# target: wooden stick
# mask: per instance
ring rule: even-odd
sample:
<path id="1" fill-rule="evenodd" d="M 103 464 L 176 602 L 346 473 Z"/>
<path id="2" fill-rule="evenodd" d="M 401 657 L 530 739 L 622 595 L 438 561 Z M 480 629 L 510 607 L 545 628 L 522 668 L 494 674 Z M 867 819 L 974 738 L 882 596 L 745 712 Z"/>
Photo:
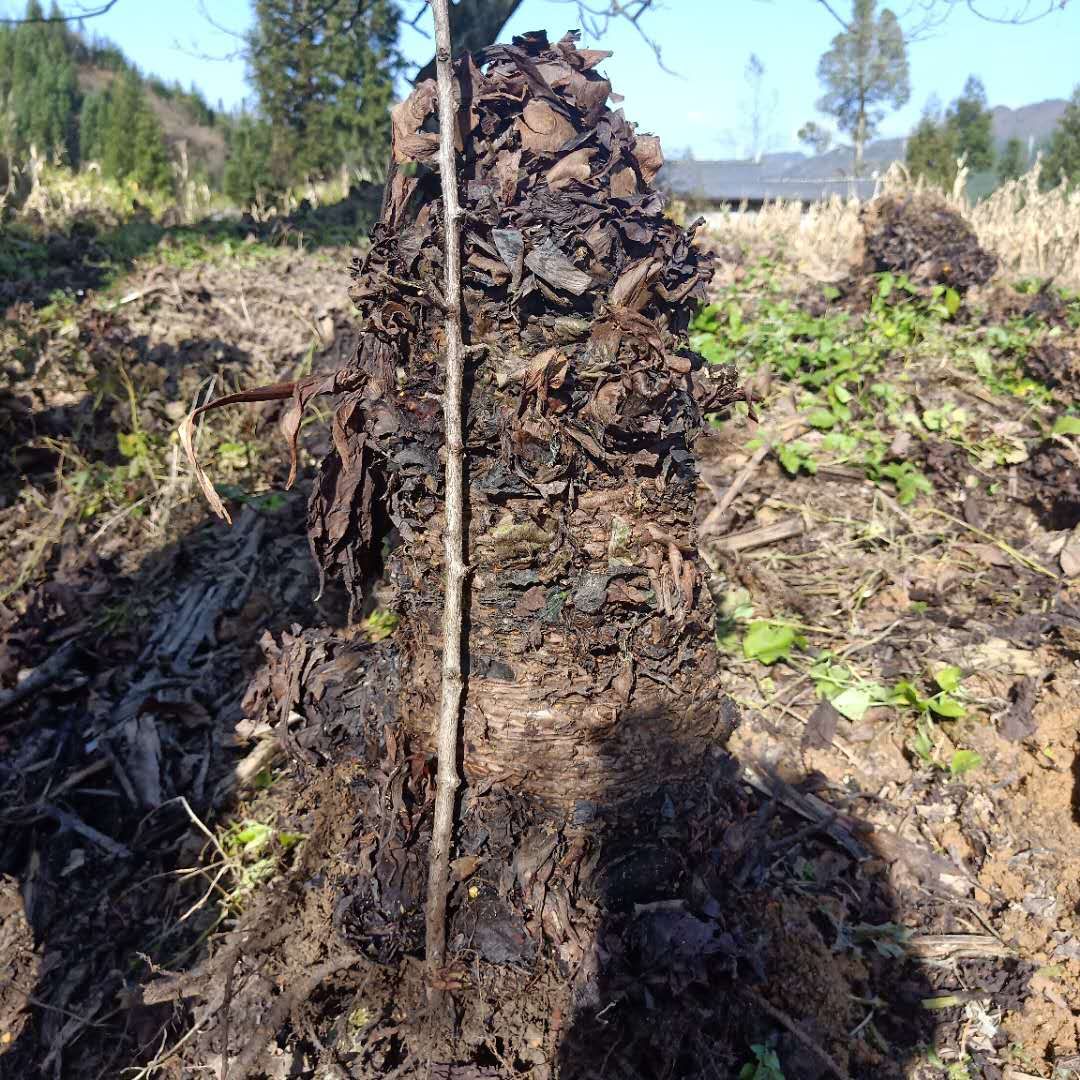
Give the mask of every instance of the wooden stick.
<path id="1" fill-rule="evenodd" d="M 765 526 L 758 527 L 736 534 L 728 536 L 714 542 L 714 548 L 731 554 L 764 546 L 800 535 L 806 530 L 803 517 L 793 516 Z"/>
<path id="2" fill-rule="evenodd" d="M 461 331 L 460 220 L 454 140 L 457 115 L 454 96 L 448 0 L 430 0 L 435 26 L 439 128 L 439 170 L 442 189 L 445 245 L 446 369 L 443 408 L 446 444 L 445 487 L 445 550 L 446 572 L 440 709 L 436 737 L 438 760 L 434 817 L 429 855 L 428 892 L 426 910 L 426 959 L 429 976 L 438 972 L 444 964 L 446 951 L 446 914 L 449 883 L 449 860 L 457 789 L 460 783 L 457 764 L 462 693 L 463 589 L 465 575 L 463 521 L 463 479 L 464 453 L 462 411 L 464 352 Z"/>
<path id="3" fill-rule="evenodd" d="M 70 640 L 61 646 L 38 667 L 30 673 L 12 689 L 0 692 L 0 711 L 5 711 L 25 698 L 33 695 L 46 688 L 59 679 L 72 664 L 77 654 L 79 640 Z"/>
<path id="4" fill-rule="evenodd" d="M 775 446 L 789 441 L 804 433 L 807 429 L 801 418 L 797 417 L 788 420 L 774 433 L 764 435 L 762 444 L 729 486 L 717 505 L 711 510 L 700 526 L 698 532 L 702 536 L 718 532 L 724 516 L 742 489 Z"/>

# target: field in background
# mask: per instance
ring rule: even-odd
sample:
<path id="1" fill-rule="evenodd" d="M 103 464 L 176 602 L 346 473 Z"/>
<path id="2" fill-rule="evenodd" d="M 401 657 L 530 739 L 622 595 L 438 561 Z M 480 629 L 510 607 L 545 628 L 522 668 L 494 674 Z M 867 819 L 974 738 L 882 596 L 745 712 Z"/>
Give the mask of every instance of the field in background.
<path id="1" fill-rule="evenodd" d="M 1008 182 L 972 206 L 963 195 L 968 175 L 962 170 L 952 191 L 940 194 L 972 224 L 982 245 L 999 256 L 1002 278 L 1043 278 L 1068 287 L 1080 287 L 1080 188 L 1062 186 L 1046 191 L 1039 190 L 1039 165 L 1018 180 Z M 810 279 L 828 282 L 837 281 L 851 273 L 861 237 L 858 203 L 835 198 L 804 211 L 798 204 L 770 204 L 757 214 L 709 214 L 709 228 L 721 243 L 735 244 L 756 255 L 783 250 L 791 262 Z M 926 191 L 924 183 L 913 183 L 898 163 L 882 178 L 882 193 Z"/>

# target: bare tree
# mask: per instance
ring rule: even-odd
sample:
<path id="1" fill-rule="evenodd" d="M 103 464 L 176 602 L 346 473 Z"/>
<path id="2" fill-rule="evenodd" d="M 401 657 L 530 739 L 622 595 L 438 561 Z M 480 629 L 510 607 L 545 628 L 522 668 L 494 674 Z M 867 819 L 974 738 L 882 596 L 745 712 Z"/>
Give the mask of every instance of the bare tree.
<path id="1" fill-rule="evenodd" d="M 898 20 L 903 27 L 906 42 L 916 42 L 932 35 L 959 9 L 965 9 L 982 21 L 1004 25 L 1026 25 L 1040 20 L 1066 8 L 1069 0 L 909 0 L 896 13 Z M 852 20 L 841 13 L 838 0 L 813 0 L 824 8 L 846 31 L 850 32 Z"/>
<path id="2" fill-rule="evenodd" d="M 767 85 L 765 65 L 756 53 L 751 53 L 743 73 L 747 88 L 747 96 L 740 110 L 744 117 L 744 123 L 747 136 L 747 156 L 757 163 L 768 149 L 773 136 L 772 125 L 778 105 L 778 93 Z"/>

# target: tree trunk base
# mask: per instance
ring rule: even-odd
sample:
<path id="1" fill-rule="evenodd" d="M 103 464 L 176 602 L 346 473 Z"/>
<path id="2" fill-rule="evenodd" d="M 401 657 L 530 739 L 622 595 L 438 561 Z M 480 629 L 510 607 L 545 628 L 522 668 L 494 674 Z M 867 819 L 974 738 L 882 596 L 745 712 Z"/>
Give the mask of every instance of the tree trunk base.
<path id="1" fill-rule="evenodd" d="M 249 716 L 302 717 L 287 742 L 303 765 L 274 783 L 283 813 L 279 826 L 305 834 L 292 871 L 270 889 L 260 890 L 204 969 L 149 987 L 146 1004 L 198 997 L 191 1022 L 201 1029 L 185 1046 L 190 1061 L 229 1060 L 230 1080 L 282 1074 L 282 1054 L 299 1071 L 329 1078 L 566 1079 L 737 1076 L 755 1044 L 775 1046 L 789 1077 L 855 1076 L 899 1080 L 902 1064 L 847 1036 L 863 1011 L 851 994 L 887 993 L 897 960 L 839 952 L 822 912 L 845 918 L 836 897 L 857 900 L 858 917 L 877 925 L 897 918 L 883 880 L 851 856 L 740 782 L 741 768 L 692 723 L 687 734 L 668 726 L 647 779 L 617 751 L 640 752 L 632 738 L 609 742 L 607 772 L 586 777 L 587 805 L 558 789 L 549 794 L 539 766 L 513 759 L 494 737 L 483 747 L 492 768 L 466 785 L 459 805 L 449 905 L 447 964 L 432 976 L 424 962 L 424 917 L 435 776 L 432 758 L 398 715 L 402 686 L 422 682 L 406 642 L 361 643 L 334 632 L 309 630 L 286 636 L 246 702 Z M 914 1035 L 921 1018 L 893 1002 L 876 1021 L 887 1039 Z M 534 704 L 495 687 L 498 716 Z M 807 880 L 806 867 L 822 866 L 829 883 Z M 619 719 L 629 730 L 635 715 L 628 706 Z"/>

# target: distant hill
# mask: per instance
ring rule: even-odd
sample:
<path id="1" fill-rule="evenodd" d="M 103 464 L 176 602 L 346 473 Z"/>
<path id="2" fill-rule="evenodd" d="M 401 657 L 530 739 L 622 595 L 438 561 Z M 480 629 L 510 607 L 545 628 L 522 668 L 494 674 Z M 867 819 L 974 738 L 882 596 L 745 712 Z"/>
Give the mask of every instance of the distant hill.
<path id="1" fill-rule="evenodd" d="M 163 128 L 165 139 L 171 150 L 181 142 L 186 142 L 190 168 L 200 168 L 216 181 L 220 181 L 226 154 L 225 135 L 221 117 L 206 106 L 205 102 L 175 87 L 169 87 L 152 77 L 143 79 L 148 99 Z M 105 90 L 117 76 L 118 71 L 89 64 L 79 64 L 76 71 L 79 90 L 84 94 Z"/>
<path id="2" fill-rule="evenodd" d="M 991 110 L 993 118 L 993 133 L 996 139 L 1003 143 L 1009 139 L 1016 137 L 1026 142 L 1031 138 L 1037 144 L 1048 138 L 1060 119 L 1067 105 L 1064 99 L 1050 99 L 1041 102 L 1013 109 L 1002 106 L 997 106 Z"/>
<path id="3" fill-rule="evenodd" d="M 887 138 L 870 142 L 864 149 L 865 178 L 852 182 L 853 148 L 843 144 L 815 157 L 791 151 L 763 155 L 759 161 L 736 160 L 718 161 L 674 160 L 665 165 L 660 180 L 672 194 L 684 199 L 716 205 L 756 205 L 772 199 L 800 200 L 807 204 L 837 194 L 869 199 L 875 188 L 874 177 L 882 175 L 895 161 L 904 161 L 907 138 Z M 1033 150 L 1048 139 L 1068 104 L 1062 99 L 1053 99 L 1013 109 L 1000 105 L 992 110 L 992 130 L 999 152 L 1009 138 L 1020 138 L 1027 149 Z M 988 171 L 969 175 L 966 194 L 973 200 L 987 196 L 999 183 L 996 172 Z"/>
<path id="4" fill-rule="evenodd" d="M 186 88 L 141 71 L 117 46 L 104 39 L 87 36 L 66 22 L 48 21 L 38 0 L 28 0 L 27 20 L 0 24 L 0 125 L 3 129 L 3 152 L 0 156 L 0 188 L 12 187 L 32 152 L 76 169 L 94 161 L 110 179 L 131 180 L 148 190 L 171 188 L 178 144 L 185 143 L 190 176 L 219 180 L 224 166 L 229 117 L 212 108 L 195 86 Z"/>
<path id="5" fill-rule="evenodd" d="M 992 108 L 992 130 L 999 151 L 1010 138 L 1019 138 L 1027 148 L 1036 148 L 1048 139 L 1064 112 L 1067 102 L 1062 99 L 1051 99 L 1014 109 L 1002 105 Z M 850 176 L 854 154 L 850 146 L 839 145 L 820 155 L 811 156 L 798 152 L 787 152 L 764 155 L 760 163 L 763 175 L 774 179 L 818 181 L 827 181 Z M 864 155 L 869 173 L 882 173 L 896 160 L 904 161 L 907 139 L 899 137 L 875 140 L 865 146 Z"/>

